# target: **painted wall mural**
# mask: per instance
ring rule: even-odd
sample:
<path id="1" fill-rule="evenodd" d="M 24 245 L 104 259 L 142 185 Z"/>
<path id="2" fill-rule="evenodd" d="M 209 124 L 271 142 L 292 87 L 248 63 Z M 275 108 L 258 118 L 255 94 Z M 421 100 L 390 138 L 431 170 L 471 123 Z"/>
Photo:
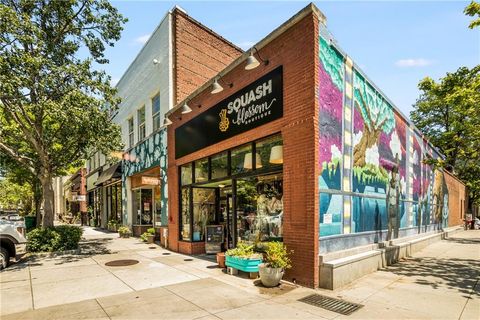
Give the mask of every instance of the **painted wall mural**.
<path id="1" fill-rule="evenodd" d="M 156 166 L 160 166 L 160 175 L 162 182 L 160 186 L 161 200 L 161 219 L 162 225 L 166 225 L 168 222 L 168 192 L 167 169 L 167 133 L 166 128 L 155 133 L 141 143 L 137 145 L 124 155 L 123 165 L 122 186 L 123 186 L 122 191 L 123 213 L 124 221 L 128 221 L 127 193 L 126 182 L 127 178 L 135 174 Z"/>
<path id="2" fill-rule="evenodd" d="M 342 123 L 343 114 L 342 112 L 344 89 L 344 69 L 343 56 L 329 45 L 326 39 L 320 37 L 320 62 L 319 79 L 320 83 L 319 100 L 320 109 L 319 138 L 319 165 L 321 169 L 321 175 L 319 178 L 319 188 L 325 190 L 341 190 L 342 154 L 342 134 L 343 130 Z M 341 233 L 342 227 L 342 216 L 343 200 L 341 195 L 337 194 L 324 193 L 320 193 L 320 219 L 323 226 L 321 230 L 322 235 L 328 235 Z"/>
<path id="3" fill-rule="evenodd" d="M 407 122 L 365 76 L 354 68 L 347 70 L 344 56 L 329 43 L 324 36 L 320 36 L 319 43 L 319 165 L 321 174 L 319 178 L 320 198 L 320 236 L 329 236 L 349 232 L 386 231 L 380 235 L 382 239 L 398 237 L 400 229 L 424 226 L 423 231 L 431 230 L 434 224 L 440 226 L 448 221 L 448 194 L 442 172 L 422 162 L 429 157 L 440 157 L 430 145 L 410 129 Z M 351 147 L 345 146 L 342 141 L 351 129 Z M 344 218 L 344 203 L 348 204 L 351 199 L 351 211 L 347 213 L 347 224 Z M 343 158 L 352 160 L 349 164 L 342 163 Z M 352 112 L 345 113 L 346 107 Z M 352 90 L 347 95 L 345 90 Z"/>

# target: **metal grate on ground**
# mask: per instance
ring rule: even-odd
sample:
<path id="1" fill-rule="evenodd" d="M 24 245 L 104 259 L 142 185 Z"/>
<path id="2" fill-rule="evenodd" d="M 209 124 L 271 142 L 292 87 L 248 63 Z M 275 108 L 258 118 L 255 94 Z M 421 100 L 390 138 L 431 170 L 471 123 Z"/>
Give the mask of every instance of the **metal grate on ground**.
<path id="1" fill-rule="evenodd" d="M 363 307 L 363 305 L 354 303 L 339 299 L 321 295 L 317 294 L 313 294 L 308 296 L 307 296 L 297 300 L 305 303 L 315 306 L 331 311 L 345 315 L 349 315 L 354 312 Z"/>

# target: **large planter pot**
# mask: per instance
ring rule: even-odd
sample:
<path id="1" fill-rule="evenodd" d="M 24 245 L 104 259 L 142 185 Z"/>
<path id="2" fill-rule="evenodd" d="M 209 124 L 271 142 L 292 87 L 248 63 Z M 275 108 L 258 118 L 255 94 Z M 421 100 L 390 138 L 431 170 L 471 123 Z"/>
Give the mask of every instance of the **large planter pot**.
<path id="1" fill-rule="evenodd" d="M 149 244 L 153 244 L 154 242 L 155 235 L 147 235 L 147 243 Z"/>
<path id="2" fill-rule="evenodd" d="M 245 258 L 233 256 L 230 256 L 226 255 L 226 266 L 234 268 L 241 271 L 248 272 L 259 272 L 258 264 L 262 263 L 262 259 L 260 257 L 250 258 Z"/>
<path id="3" fill-rule="evenodd" d="M 272 268 L 268 267 L 263 263 L 258 266 L 259 271 L 260 279 L 264 287 L 273 287 L 278 286 L 284 274 L 284 270 L 281 268 Z"/>
<path id="4" fill-rule="evenodd" d="M 216 259 L 217 257 L 217 262 L 220 268 L 225 268 L 226 266 L 225 262 L 226 258 L 225 253 L 223 252 L 219 252 L 218 254 L 217 252 Z"/>

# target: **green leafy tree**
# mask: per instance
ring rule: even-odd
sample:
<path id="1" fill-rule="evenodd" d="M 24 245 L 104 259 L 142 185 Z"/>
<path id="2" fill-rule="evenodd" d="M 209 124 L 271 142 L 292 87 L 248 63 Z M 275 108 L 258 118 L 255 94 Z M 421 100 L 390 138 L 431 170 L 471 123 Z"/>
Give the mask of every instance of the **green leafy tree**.
<path id="1" fill-rule="evenodd" d="M 107 154 L 120 148 L 119 128 L 111 123 L 112 112 L 116 111 L 119 102 L 105 72 L 95 70 L 94 65 L 108 63 L 104 55 L 105 47 L 112 46 L 119 38 L 126 20 L 107 0 L 0 0 L 0 150 L 36 176 L 41 183 L 44 203 L 44 213 L 43 226 L 53 226 L 53 200 L 52 178 L 65 173 L 69 168 L 81 165 L 94 149 Z"/>
<path id="2" fill-rule="evenodd" d="M 20 184 L 16 182 L 14 178 L 8 177 L 0 180 L 0 207 L 7 209 L 21 209 L 24 213 L 28 213 L 32 208 L 33 195 L 31 187 L 28 183 Z"/>
<path id="3" fill-rule="evenodd" d="M 475 203 L 480 204 L 480 79 L 480 65 L 471 69 L 464 67 L 459 68 L 456 72 L 449 73 L 437 82 L 427 77 L 418 84 L 422 94 L 414 106 L 415 110 L 411 112 L 411 119 L 425 134 L 432 143 L 445 155 L 445 159 L 431 160 L 428 162 L 455 172 L 468 186 L 470 193 L 470 199 Z"/>
<path id="4" fill-rule="evenodd" d="M 389 134 L 395 128 L 395 121 L 393 109 L 377 91 L 372 87 L 359 75 L 355 73 L 354 102 L 355 108 L 359 111 L 363 118 L 364 124 L 362 132 L 362 136 L 358 144 L 354 148 L 353 154 L 355 167 L 363 167 L 366 163 L 366 155 L 367 149 L 377 144 L 381 133 L 383 132 Z"/>
<path id="5" fill-rule="evenodd" d="M 476 27 L 480 26 L 480 3 L 473 1 L 465 8 L 464 13 L 469 16 L 474 17 L 474 18 L 469 25 L 469 28 L 472 29 Z"/>

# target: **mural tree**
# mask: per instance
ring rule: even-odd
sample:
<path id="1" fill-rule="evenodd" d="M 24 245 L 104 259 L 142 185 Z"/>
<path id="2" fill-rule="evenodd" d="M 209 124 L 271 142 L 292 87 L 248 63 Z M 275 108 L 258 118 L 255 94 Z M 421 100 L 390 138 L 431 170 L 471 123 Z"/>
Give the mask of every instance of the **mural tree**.
<path id="1" fill-rule="evenodd" d="M 354 160 L 354 166 L 361 167 L 366 166 L 366 155 L 367 149 L 371 148 L 378 142 L 381 132 L 388 134 L 391 132 L 395 125 L 395 120 L 393 111 L 389 104 L 363 79 L 356 75 L 356 77 L 354 92 L 354 104 L 356 109 L 360 112 L 363 119 L 363 126 L 362 135 L 359 143 L 355 145 L 353 154 Z"/>

